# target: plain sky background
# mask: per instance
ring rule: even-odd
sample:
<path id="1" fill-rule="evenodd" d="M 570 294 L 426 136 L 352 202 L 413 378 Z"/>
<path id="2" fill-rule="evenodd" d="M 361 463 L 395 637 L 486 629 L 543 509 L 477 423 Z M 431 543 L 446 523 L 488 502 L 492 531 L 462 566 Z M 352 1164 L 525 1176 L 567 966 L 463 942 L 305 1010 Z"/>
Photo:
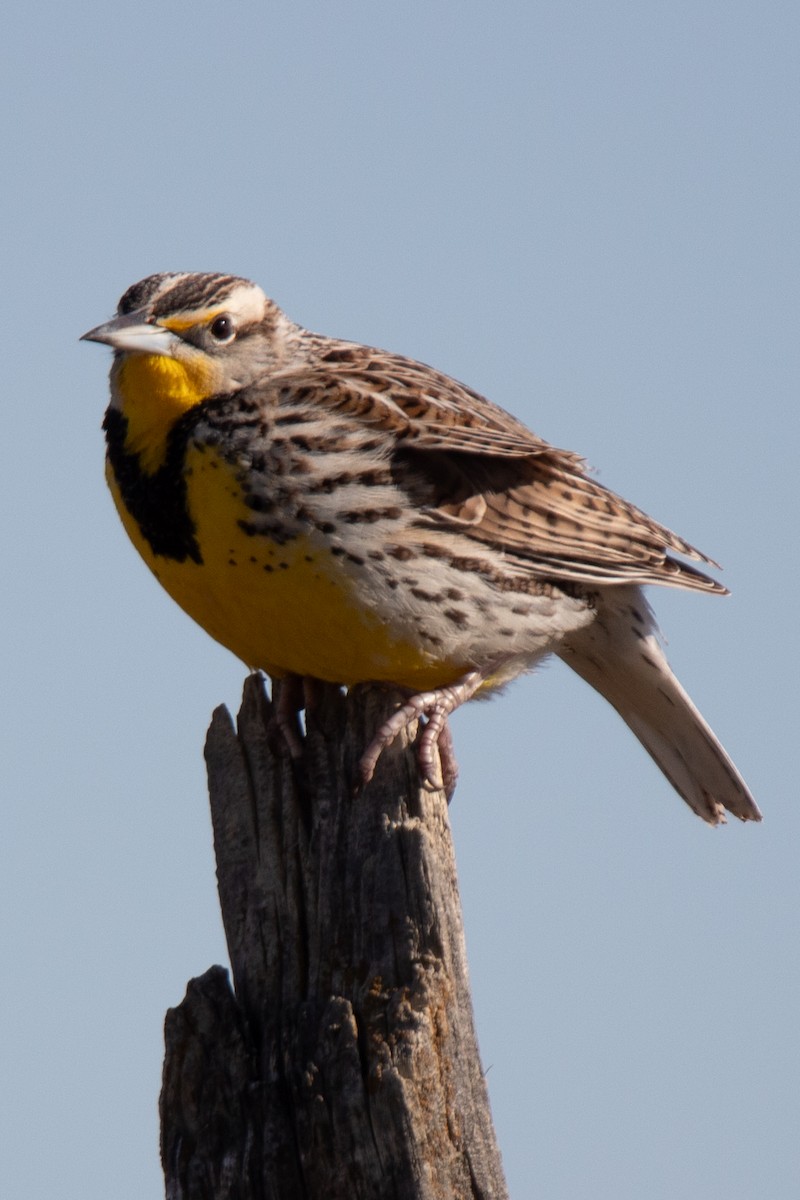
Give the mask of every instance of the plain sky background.
<path id="1" fill-rule="evenodd" d="M 478 388 L 556 444 L 585 453 L 604 481 L 724 563 L 731 599 L 651 590 L 674 667 L 747 777 L 766 816 L 763 825 L 709 830 L 681 803 L 613 711 L 559 664 L 456 716 L 453 725 L 462 777 L 451 807 L 480 1044 L 511 1193 L 518 1200 L 794 1200 L 800 1193 L 798 674 L 797 448 L 800 172 L 800 8 L 771 0 L 460 3 L 32 2 L 7 9 L 2 38 L 3 583 L 2 960 L 0 1195 L 37 1200 L 140 1200 L 162 1194 L 156 1131 L 164 1010 L 181 1000 L 187 979 L 224 960 L 201 750 L 211 709 L 238 703 L 244 670 L 162 594 L 126 539 L 104 487 L 101 426 L 110 354 L 76 339 L 112 314 L 124 288 L 154 270 L 225 270 L 255 278 L 295 320 L 322 332 L 386 347 L 427 361 Z"/>

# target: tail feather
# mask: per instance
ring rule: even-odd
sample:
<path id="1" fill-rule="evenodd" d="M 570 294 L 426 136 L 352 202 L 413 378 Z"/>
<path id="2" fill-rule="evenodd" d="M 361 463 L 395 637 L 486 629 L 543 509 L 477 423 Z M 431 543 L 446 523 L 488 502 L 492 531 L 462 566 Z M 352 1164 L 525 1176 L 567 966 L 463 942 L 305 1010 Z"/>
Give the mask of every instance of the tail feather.
<path id="1" fill-rule="evenodd" d="M 671 670 L 659 642 L 650 608 L 638 588 L 605 589 L 595 622 L 569 637 L 558 653 L 564 661 L 613 705 L 680 795 L 700 818 L 713 825 L 725 822 L 725 809 L 742 820 L 760 821 L 761 814 L 739 772 Z"/>

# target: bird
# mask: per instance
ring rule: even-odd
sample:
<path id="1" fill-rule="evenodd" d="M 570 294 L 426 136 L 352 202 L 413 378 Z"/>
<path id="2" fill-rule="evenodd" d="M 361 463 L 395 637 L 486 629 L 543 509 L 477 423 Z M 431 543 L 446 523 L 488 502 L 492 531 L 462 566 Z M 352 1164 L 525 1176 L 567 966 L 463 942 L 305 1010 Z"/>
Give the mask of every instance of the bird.
<path id="1" fill-rule="evenodd" d="M 436 785 L 436 746 L 454 781 L 447 718 L 462 702 L 491 693 L 555 654 L 613 705 L 689 808 L 710 825 L 724 824 L 726 811 L 747 822 L 762 816 L 738 770 L 671 670 L 643 587 L 651 584 L 721 595 L 728 591 L 702 568 L 719 565 L 595 479 L 580 454 L 554 447 L 492 401 L 428 365 L 387 351 L 314 333 L 292 321 L 259 286 L 243 277 L 220 273 L 168 272 L 149 275 L 126 290 L 113 318 L 82 337 L 113 348 L 109 403 L 104 419 L 107 481 L 126 532 L 155 577 L 189 616 L 251 668 L 289 683 L 319 680 L 349 687 L 366 683 L 392 685 L 405 697 L 365 749 L 359 768 L 368 782 L 383 751 L 405 727 L 419 720 L 418 763 L 424 782 Z"/>

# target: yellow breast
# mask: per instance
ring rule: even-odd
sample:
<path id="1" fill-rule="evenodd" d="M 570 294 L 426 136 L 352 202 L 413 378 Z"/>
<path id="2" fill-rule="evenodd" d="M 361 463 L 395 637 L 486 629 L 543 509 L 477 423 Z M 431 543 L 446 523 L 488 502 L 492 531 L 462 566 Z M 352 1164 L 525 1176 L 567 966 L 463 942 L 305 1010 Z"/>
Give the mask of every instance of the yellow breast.
<path id="1" fill-rule="evenodd" d="M 196 527 L 195 536 L 202 559 L 201 563 L 155 555 L 125 505 L 110 469 L 108 482 L 124 524 L 136 548 L 169 594 L 208 633 L 250 666 L 276 676 L 292 673 L 348 684 L 381 680 L 420 690 L 452 684 L 463 672 L 464 665 L 438 662 L 419 640 L 393 632 L 390 614 L 379 615 L 365 598 L 358 581 L 331 552 L 322 535 L 295 537 L 282 545 L 260 534 L 246 533 L 241 524 L 252 528 L 252 510 L 245 505 L 234 471 L 214 450 L 189 448 L 186 459 L 187 507 Z"/>

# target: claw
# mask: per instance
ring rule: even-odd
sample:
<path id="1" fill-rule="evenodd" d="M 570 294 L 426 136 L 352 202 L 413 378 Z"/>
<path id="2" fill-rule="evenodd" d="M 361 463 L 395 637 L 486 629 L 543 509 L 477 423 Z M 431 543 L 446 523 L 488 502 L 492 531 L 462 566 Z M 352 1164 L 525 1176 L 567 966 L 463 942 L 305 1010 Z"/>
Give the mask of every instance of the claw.
<path id="1" fill-rule="evenodd" d="M 438 746 L 441 768 L 442 786 L 449 804 L 454 793 L 459 773 L 458 765 L 456 760 L 452 734 L 449 724 L 445 719 L 438 740 Z"/>
<path id="2" fill-rule="evenodd" d="M 471 671 L 454 684 L 435 690 L 414 695 L 381 726 L 360 760 L 362 787 L 371 780 L 381 754 L 406 727 L 424 715 L 428 718 L 420 739 L 417 754 L 421 778 L 426 785 L 435 789 L 444 787 L 449 799 L 454 788 L 458 772 L 447 717 L 475 694 L 485 678 L 480 671 Z M 438 747 L 441 766 L 441 778 L 437 777 L 434 749 Z"/>
<path id="3" fill-rule="evenodd" d="M 296 760 L 302 757 L 303 749 L 302 731 L 299 719 L 299 714 L 306 704 L 305 687 L 305 680 L 298 675 L 289 675 L 281 679 L 274 711 L 275 725 L 291 757 Z"/>
<path id="4" fill-rule="evenodd" d="M 362 756 L 359 765 L 362 787 L 371 780 L 380 756 L 412 722 L 426 718 L 417 749 L 417 760 L 422 784 L 431 790 L 444 790 L 449 801 L 454 791 L 458 773 L 452 738 L 447 719 L 449 715 L 474 695 L 485 678 L 481 672 L 473 671 L 464 676 L 455 684 L 439 689 L 414 695 L 382 724 Z M 303 733 L 299 717 L 300 711 L 312 712 L 320 702 L 321 688 L 319 682 L 311 677 L 288 675 L 281 679 L 275 693 L 274 724 L 292 759 L 300 759 L 303 754 Z M 437 749 L 439 761 L 437 770 L 436 753 Z"/>

